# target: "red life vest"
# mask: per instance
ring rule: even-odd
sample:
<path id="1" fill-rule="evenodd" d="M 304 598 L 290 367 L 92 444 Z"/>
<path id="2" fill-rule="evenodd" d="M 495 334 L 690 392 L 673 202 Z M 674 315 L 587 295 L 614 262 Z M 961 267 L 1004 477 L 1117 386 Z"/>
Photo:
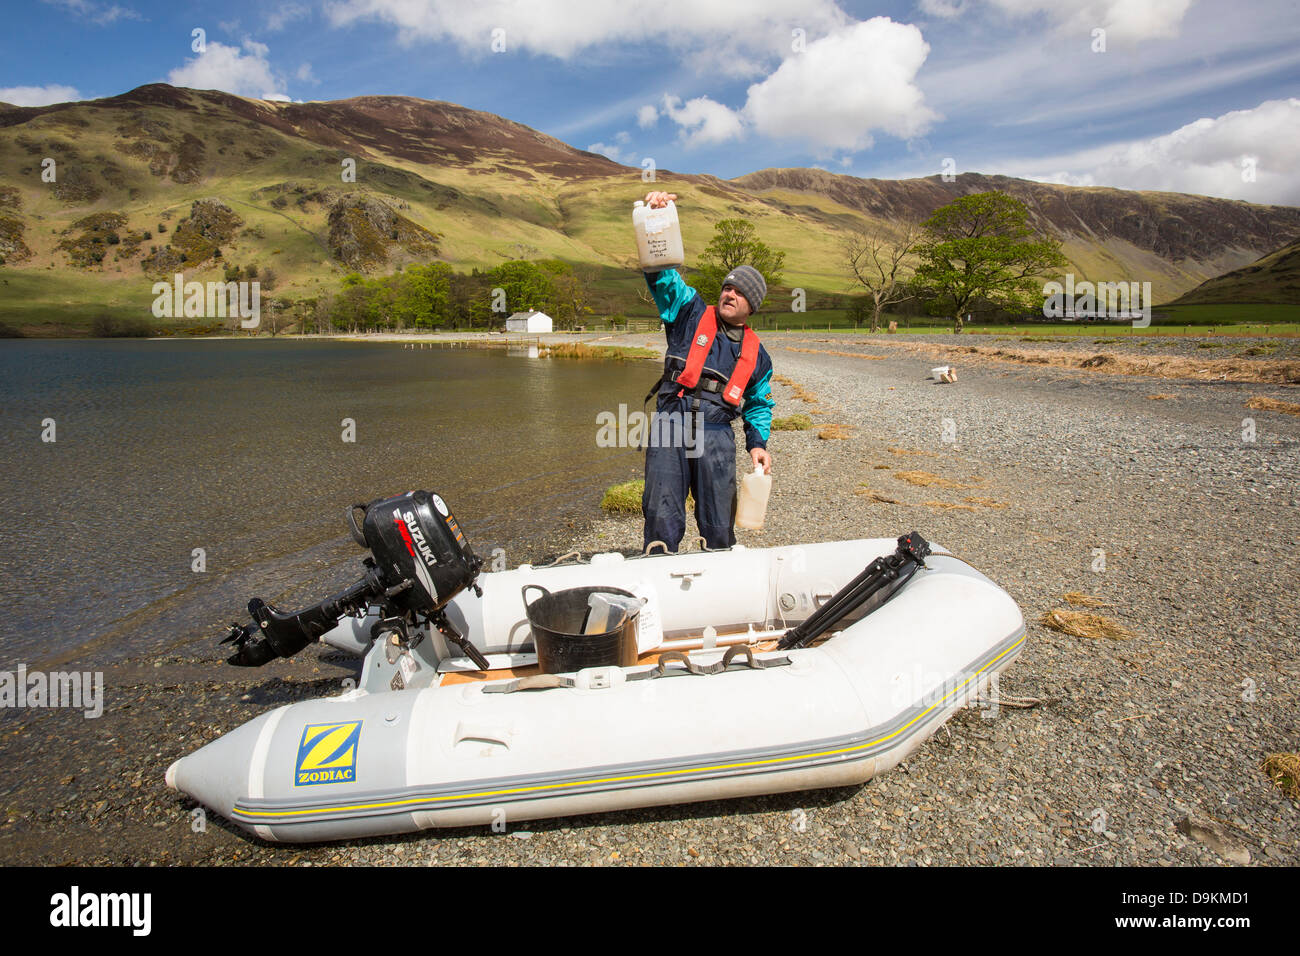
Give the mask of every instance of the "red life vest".
<path id="1" fill-rule="evenodd" d="M 673 380 L 685 389 L 694 388 L 698 383 L 706 360 L 717 332 L 717 320 L 714 306 L 708 306 L 699 321 L 695 338 L 691 345 L 684 370 Z M 738 408 L 745 389 L 756 367 L 760 346 L 759 339 L 752 329 L 744 325 L 741 350 L 734 369 L 721 392 L 724 401 Z"/>

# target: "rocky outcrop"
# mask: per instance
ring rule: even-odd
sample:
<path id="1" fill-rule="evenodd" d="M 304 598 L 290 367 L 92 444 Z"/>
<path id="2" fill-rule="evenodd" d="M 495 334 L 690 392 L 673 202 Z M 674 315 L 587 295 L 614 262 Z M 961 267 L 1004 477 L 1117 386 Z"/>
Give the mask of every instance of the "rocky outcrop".
<path id="1" fill-rule="evenodd" d="M 226 205 L 215 199 L 204 199 L 193 202 L 189 216 L 176 225 L 169 244 L 143 260 L 142 264 L 147 273 L 162 274 L 198 267 L 222 256 L 221 247 L 234 238 L 243 220 Z"/>
<path id="2" fill-rule="evenodd" d="M 379 200 L 365 195 L 347 194 L 336 200 L 328 215 L 329 233 L 329 247 L 332 255 L 352 269 L 365 272 L 386 267 L 405 253 L 407 257 L 428 259 L 438 254 L 438 236 L 398 213 Z"/>

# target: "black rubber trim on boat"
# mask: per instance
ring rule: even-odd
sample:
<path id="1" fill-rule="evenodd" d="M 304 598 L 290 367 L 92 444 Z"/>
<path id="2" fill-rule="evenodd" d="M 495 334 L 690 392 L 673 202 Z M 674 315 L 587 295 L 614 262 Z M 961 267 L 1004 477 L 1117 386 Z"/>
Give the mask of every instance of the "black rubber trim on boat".
<path id="1" fill-rule="evenodd" d="M 689 674 L 700 676 L 714 675 L 726 671 L 738 655 L 744 654 L 746 659 L 742 664 L 749 669 L 755 670 L 789 665 L 791 661 L 789 657 L 761 659 L 755 657 L 752 648 L 746 645 L 734 645 L 728 648 L 721 660 L 709 665 L 702 665 L 692 661 L 688 655 L 681 651 L 668 651 L 661 655 L 655 667 L 645 671 L 628 674 L 626 680 L 630 681 L 660 678 L 668 675 L 668 663 L 681 663 Z"/>

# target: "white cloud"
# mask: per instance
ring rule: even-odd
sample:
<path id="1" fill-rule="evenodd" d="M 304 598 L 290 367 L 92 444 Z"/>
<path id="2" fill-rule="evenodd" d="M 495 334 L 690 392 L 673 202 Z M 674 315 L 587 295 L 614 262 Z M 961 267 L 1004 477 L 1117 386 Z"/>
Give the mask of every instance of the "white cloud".
<path id="1" fill-rule="evenodd" d="M 927 15 L 949 20 L 960 15 L 966 10 L 966 0 L 920 0 L 917 5 L 921 12 Z"/>
<path id="2" fill-rule="evenodd" d="M 737 75 L 752 75 L 763 70 L 756 58 L 767 59 L 790 51 L 791 28 L 803 28 L 810 37 L 849 22 L 834 0 L 661 0 L 650 5 L 639 0 L 485 0 L 472 4 L 450 0 L 337 0 L 326 6 L 327 15 L 336 26 L 363 20 L 377 20 L 395 26 L 402 41 L 451 39 L 470 52 L 490 53 L 493 29 L 505 30 L 506 53 L 521 51 L 568 60 L 611 43 L 663 43 L 681 53 L 702 54 L 688 60 L 693 68 Z"/>
<path id="3" fill-rule="evenodd" d="M 774 72 L 748 88 L 745 106 L 736 110 L 705 95 L 686 100 L 665 93 L 660 107 L 645 105 L 637 111 L 638 125 L 647 129 L 662 115 L 681 127 L 681 142 L 687 146 L 714 145 L 742 138 L 748 129 L 770 138 L 804 140 L 818 156 L 835 150 L 852 152 L 871 147 L 874 129 L 903 138 L 912 138 L 924 132 L 939 116 L 925 104 L 925 97 L 914 81 L 930 50 L 918 28 L 879 17 L 850 25 L 807 43 L 801 52 L 790 52 Z"/>
<path id="4" fill-rule="evenodd" d="M 135 10 L 115 4 L 106 5 L 85 0 L 43 0 L 45 3 L 61 7 L 80 18 L 102 26 L 108 25 L 119 20 L 143 20 L 142 16 Z"/>
<path id="5" fill-rule="evenodd" d="M 290 22 L 307 17 L 311 11 L 309 7 L 303 4 L 295 2 L 285 2 L 266 14 L 265 23 L 267 32 L 277 32 L 283 29 Z"/>
<path id="6" fill-rule="evenodd" d="M 33 107 L 80 100 L 80 94 L 76 88 L 64 85 L 51 84 L 44 86 L 27 86 L 0 88 L 0 101 L 23 107 Z"/>
<path id="7" fill-rule="evenodd" d="M 1108 42 L 1114 40 L 1122 42 L 1177 36 L 1184 17 L 1191 4 L 1191 0 L 1080 0 L 1063 4 L 1058 0 L 987 0 L 995 7 L 1012 16 L 1045 15 L 1055 21 L 1061 30 L 1089 36 L 1094 28 L 1105 28 Z"/>
<path id="8" fill-rule="evenodd" d="M 314 75 L 310 62 L 304 62 L 297 69 L 295 76 L 301 82 L 314 84 L 319 82 L 318 78 Z"/>
<path id="9" fill-rule="evenodd" d="M 743 133 L 743 126 L 739 115 L 728 107 L 707 97 L 692 98 L 683 105 L 679 98 L 666 94 L 663 99 L 663 114 L 681 126 L 681 141 L 688 146 L 695 146 L 721 143 L 734 138 L 739 138 Z"/>
<path id="10" fill-rule="evenodd" d="M 925 105 L 923 94 L 913 81 L 930 51 L 918 28 L 877 16 L 807 44 L 806 52 L 789 56 L 771 76 L 749 88 L 743 114 L 758 132 L 769 137 L 802 139 L 817 147 L 850 150 L 865 149 L 872 144 L 871 132 L 878 129 L 905 139 L 923 133 L 938 115 Z"/>
<path id="11" fill-rule="evenodd" d="M 603 155 L 615 162 L 625 165 L 634 165 L 629 151 L 624 150 L 619 146 L 598 142 L 588 145 L 587 151 Z"/>
<path id="12" fill-rule="evenodd" d="M 293 102 L 289 96 L 285 94 L 275 93 L 270 93 L 261 98 L 271 102 Z"/>
<path id="13" fill-rule="evenodd" d="M 1300 205 L 1300 184 L 1295 175 L 1295 158 L 1300 155 L 1300 98 L 1269 100 L 1254 108 L 1229 112 L 1213 118 L 1202 118 L 1162 136 L 1037 160 L 1013 160 L 995 164 L 999 172 L 1072 185 L 1104 185 L 1122 188 L 1184 192 L 1265 203 Z M 1253 181 L 1242 173 L 1253 166 Z"/>
<path id="14" fill-rule="evenodd" d="M 266 58 L 269 51 L 266 45 L 245 39 L 243 49 L 213 41 L 207 42 L 205 51 L 168 74 L 168 82 L 173 85 L 201 89 L 216 89 L 242 96 L 265 99 L 283 95 L 284 81 L 274 73 Z"/>

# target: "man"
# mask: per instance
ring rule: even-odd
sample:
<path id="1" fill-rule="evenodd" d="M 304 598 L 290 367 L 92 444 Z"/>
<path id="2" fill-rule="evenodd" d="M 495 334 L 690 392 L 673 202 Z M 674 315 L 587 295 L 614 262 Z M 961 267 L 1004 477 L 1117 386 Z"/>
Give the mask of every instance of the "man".
<path id="1" fill-rule="evenodd" d="M 765 279 L 748 265 L 735 268 L 724 280 L 716 307 L 707 305 L 674 269 L 644 274 L 666 329 L 667 349 L 664 374 L 651 394 L 657 394 L 656 428 L 647 453 L 643 510 L 644 516 L 643 549 L 658 540 L 675 553 L 685 532 L 685 502 L 688 491 L 694 495 L 696 523 L 708 549 L 728 548 L 735 544 L 734 523 L 736 504 L 735 440 L 731 422 L 739 415 L 743 419 L 746 447 L 755 466 L 771 473 L 771 458 L 766 448 L 774 403 L 769 392 L 773 366 L 768 354 L 744 320 L 757 311 L 766 293 Z M 644 199 L 650 208 L 664 207 L 676 194 L 652 191 Z"/>

